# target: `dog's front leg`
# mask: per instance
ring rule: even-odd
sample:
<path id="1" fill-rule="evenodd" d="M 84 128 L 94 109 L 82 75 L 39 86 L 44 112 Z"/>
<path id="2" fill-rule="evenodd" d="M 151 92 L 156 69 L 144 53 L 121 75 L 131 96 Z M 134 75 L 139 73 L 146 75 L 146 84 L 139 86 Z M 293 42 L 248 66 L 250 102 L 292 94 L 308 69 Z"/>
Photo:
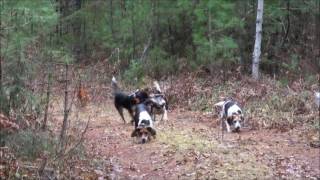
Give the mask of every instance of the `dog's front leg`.
<path id="1" fill-rule="evenodd" d="M 129 113 L 131 117 L 131 119 L 130 123 L 133 124 L 134 124 L 134 114 L 133 110 L 129 110 Z"/>
<path id="2" fill-rule="evenodd" d="M 169 120 L 168 119 L 167 111 L 165 107 L 163 107 L 164 112 L 163 116 L 163 120 L 165 121 Z"/>
<path id="3" fill-rule="evenodd" d="M 124 118 L 123 112 L 123 108 L 119 107 L 116 106 L 116 108 L 120 115 L 125 125 L 126 122 Z"/>
<path id="4" fill-rule="evenodd" d="M 153 119 L 154 123 L 156 121 L 156 117 L 155 113 L 152 114 Z"/>
<path id="5" fill-rule="evenodd" d="M 152 118 L 155 123 L 156 119 L 155 110 L 153 106 L 151 106 L 151 112 L 150 110 L 152 117 Z"/>
<path id="6" fill-rule="evenodd" d="M 225 122 L 227 130 L 227 132 L 229 132 L 230 134 L 231 130 L 229 124 L 226 120 Z"/>

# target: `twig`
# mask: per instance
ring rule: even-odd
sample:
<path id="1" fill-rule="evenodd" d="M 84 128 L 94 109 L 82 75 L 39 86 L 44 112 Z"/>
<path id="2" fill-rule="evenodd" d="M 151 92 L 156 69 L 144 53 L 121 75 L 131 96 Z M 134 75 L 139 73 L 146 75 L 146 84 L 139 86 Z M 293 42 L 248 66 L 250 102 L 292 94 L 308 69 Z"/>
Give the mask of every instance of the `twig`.
<path id="1" fill-rule="evenodd" d="M 144 47 L 144 49 L 142 53 L 140 58 L 141 60 L 142 61 L 143 61 L 149 48 L 151 44 L 151 37 L 149 37 L 148 42 Z"/>
<path id="2" fill-rule="evenodd" d="M 221 144 L 223 141 L 224 134 L 223 127 L 223 118 L 220 118 L 221 132 Z"/>
<path id="3" fill-rule="evenodd" d="M 25 165 L 22 164 L 22 165 L 19 166 L 26 169 L 39 169 L 39 167 L 37 166 Z M 53 172 L 55 170 L 52 168 L 44 168 L 44 171 L 49 171 Z"/>
<path id="4" fill-rule="evenodd" d="M 75 149 L 83 142 L 84 136 L 88 128 L 89 124 L 91 118 L 89 116 L 88 122 L 87 120 L 86 126 L 82 133 L 81 132 L 81 136 L 79 140 L 76 144 L 63 154 L 58 155 L 51 161 L 54 161 L 58 159 L 59 158 L 65 157 L 67 155 Z"/>
<path id="5" fill-rule="evenodd" d="M 44 157 L 44 158 L 40 165 L 38 169 L 38 173 L 40 177 L 43 175 L 45 168 L 46 167 L 48 158 L 46 157 Z"/>

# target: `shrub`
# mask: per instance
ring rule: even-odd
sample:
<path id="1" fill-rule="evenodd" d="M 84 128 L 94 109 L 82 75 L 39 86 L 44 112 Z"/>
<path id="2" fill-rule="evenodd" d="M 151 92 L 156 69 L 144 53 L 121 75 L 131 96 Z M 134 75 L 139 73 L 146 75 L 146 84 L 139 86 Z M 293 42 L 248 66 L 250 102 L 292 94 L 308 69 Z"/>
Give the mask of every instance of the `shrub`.
<path id="1" fill-rule="evenodd" d="M 126 83 L 133 85 L 133 84 L 137 84 L 141 82 L 145 74 L 142 63 L 140 61 L 136 60 L 132 60 L 128 68 L 124 73 L 124 79 Z"/>
<path id="2" fill-rule="evenodd" d="M 176 71 L 177 67 L 177 65 L 175 61 L 174 62 L 173 57 L 169 57 L 167 53 L 160 48 L 158 47 L 154 47 L 150 52 L 149 58 L 147 63 L 145 63 L 144 70 L 151 76 L 157 78 L 162 77 L 167 75 L 172 74 Z"/>
<path id="3" fill-rule="evenodd" d="M 28 159 L 34 159 L 38 157 L 42 152 L 46 151 L 52 153 L 53 153 L 55 148 L 54 148 L 56 144 L 56 140 L 46 132 L 37 132 L 29 130 L 19 131 L 18 133 L 4 136 L 4 141 L 7 146 L 11 149 L 13 150 L 17 157 L 20 157 Z"/>
<path id="4" fill-rule="evenodd" d="M 6 114 L 9 114 L 9 102 L 7 97 L 3 89 L 0 89 L 0 112 L 2 112 Z"/>

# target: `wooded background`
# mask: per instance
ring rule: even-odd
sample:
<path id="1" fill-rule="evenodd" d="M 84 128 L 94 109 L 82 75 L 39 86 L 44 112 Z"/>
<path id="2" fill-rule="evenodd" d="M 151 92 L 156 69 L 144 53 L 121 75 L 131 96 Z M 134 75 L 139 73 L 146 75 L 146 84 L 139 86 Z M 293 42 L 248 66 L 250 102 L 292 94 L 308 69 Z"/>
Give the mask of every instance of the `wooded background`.
<path id="1" fill-rule="evenodd" d="M 115 63 L 118 57 L 115 53 L 119 52 L 120 69 L 137 76 L 141 76 L 136 71 L 140 68 L 145 71 L 138 71 L 156 77 L 182 72 L 175 69 L 182 66 L 185 71 L 204 66 L 210 69 L 218 66 L 241 65 L 248 68 L 251 64 L 255 30 L 256 0 L 239 1 L 223 0 L 208 1 L 190 0 L 118 0 L 55 0 L 34 1 L 30 0 L 1 0 L 1 46 L 2 74 L 10 74 L 6 69 L 13 69 L 23 73 L 31 68 L 26 62 L 33 62 L 64 61 L 68 60 L 83 64 L 93 64 L 106 59 L 111 63 Z M 265 2 L 262 50 L 262 70 L 266 73 L 276 74 L 286 71 L 315 73 L 319 70 L 317 38 L 316 23 L 319 17 L 319 0 L 270 0 Z"/>
<path id="2" fill-rule="evenodd" d="M 1 0 L 0 39 L 1 54 L 0 59 L 0 78 L 1 100 L 0 109 L 8 114 L 9 110 L 20 103 L 13 103 L 22 99 L 32 97 L 31 101 L 38 100 L 31 96 L 33 79 L 47 76 L 54 70 L 53 65 L 66 63 L 89 68 L 100 67 L 100 72 L 122 76 L 127 83 L 137 83 L 147 76 L 157 79 L 171 75 L 177 75 L 187 72 L 201 70 L 213 76 L 224 71 L 235 72 L 240 67 L 243 74 L 251 74 L 252 55 L 254 43 L 257 1 L 207 0 L 100 0 Z M 280 80 L 286 82 L 301 76 L 305 77 L 316 74 L 320 70 L 319 49 L 319 0 L 267 0 L 264 5 L 263 28 L 260 70 L 263 74 L 271 75 Z M 40 75 L 40 71 L 44 72 L 44 76 Z M 102 62 L 105 66 L 99 66 Z"/>
<path id="3" fill-rule="evenodd" d="M 71 64 L 89 68 L 103 62 L 109 65 L 101 67 L 105 73 L 121 75 L 127 82 L 135 83 L 147 76 L 158 79 L 168 76 L 202 69 L 210 75 L 215 75 L 223 70 L 234 72 L 240 66 L 242 74 L 250 74 L 254 41 L 257 1 L 253 0 L 241 1 L 223 0 L 96 0 L 1 0 L 0 38 L 1 42 L 0 75 L 1 103 L 0 108 L 5 112 L 9 112 L 9 106 L 15 106 L 14 101 L 31 93 L 30 84 L 39 74 L 40 70 L 45 70 L 46 74 L 51 71 L 52 64 Z M 264 3 L 262 47 L 260 70 L 264 75 L 271 75 L 280 80 L 286 82 L 301 76 L 306 77 L 318 73 L 320 65 L 319 54 L 319 0 L 269 0 Z"/>
<path id="4" fill-rule="evenodd" d="M 106 177 L 113 179 L 136 179 L 137 176 L 126 176 L 113 157 L 118 153 L 125 163 L 121 165 L 131 174 L 138 172 L 141 164 L 147 168 L 141 170 L 141 180 L 147 173 L 167 175 L 164 179 L 172 178 L 200 179 L 198 172 L 203 172 L 203 179 L 223 179 L 227 178 L 254 179 L 258 177 L 268 179 L 282 178 L 286 179 L 319 178 L 318 151 L 309 147 L 320 147 L 319 132 L 319 112 L 314 101 L 320 86 L 320 25 L 319 0 L 93 0 L 0 0 L 0 178 L 65 179 L 96 179 Z M 128 137 L 133 127 L 122 124 L 111 102 L 111 91 L 110 84 L 112 75 L 116 76 L 123 91 L 132 91 L 138 88 L 150 87 L 151 81 L 158 80 L 169 102 L 169 123 L 160 123 L 160 136 L 148 151 L 150 156 L 140 153 L 141 147 L 133 145 Z M 232 97 L 244 108 L 246 127 L 254 131 L 237 136 L 229 135 L 238 139 L 226 150 L 212 137 L 219 138 L 218 114 L 212 106 L 222 97 Z M 152 158 L 162 161 L 176 162 L 177 172 L 168 164 L 149 163 Z M 291 159 L 296 160 L 293 155 L 300 155 L 303 159 L 298 166 L 291 163 Z M 262 162 L 273 169 L 269 172 L 262 166 Z M 208 161 L 198 167 L 201 157 Z M 259 161 L 253 157 L 264 157 L 268 161 Z M 187 147 L 188 151 L 175 151 L 181 147 Z M 279 131 L 261 131 L 257 129 L 274 129 Z M 192 172 L 198 168 L 196 173 L 188 175 L 190 166 Z M 236 164 L 233 172 L 230 164 Z M 118 172 L 120 176 L 110 176 Z M 116 172 L 118 166 L 122 171 Z"/>

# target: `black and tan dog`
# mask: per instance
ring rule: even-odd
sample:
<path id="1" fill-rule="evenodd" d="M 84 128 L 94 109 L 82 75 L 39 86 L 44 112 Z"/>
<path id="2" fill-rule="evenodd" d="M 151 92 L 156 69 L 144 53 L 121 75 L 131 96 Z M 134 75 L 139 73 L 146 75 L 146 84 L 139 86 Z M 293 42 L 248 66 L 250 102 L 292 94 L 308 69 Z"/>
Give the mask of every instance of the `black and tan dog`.
<path id="1" fill-rule="evenodd" d="M 124 123 L 126 123 L 125 118 L 124 120 L 123 110 L 124 108 L 127 109 L 133 121 L 134 115 L 134 106 L 140 103 L 145 101 L 149 97 L 147 92 L 146 92 L 142 90 L 138 90 L 131 94 L 126 94 L 121 91 L 115 78 L 113 76 L 111 84 L 112 86 L 114 98 L 114 104 Z"/>
<path id="2" fill-rule="evenodd" d="M 156 136 L 156 132 L 153 125 L 153 121 L 147 107 L 144 103 L 140 103 L 142 104 L 138 104 L 135 109 L 135 117 L 134 115 L 135 128 L 131 135 L 131 137 L 137 137 L 140 144 L 141 143 L 145 143 L 149 141 Z"/>

